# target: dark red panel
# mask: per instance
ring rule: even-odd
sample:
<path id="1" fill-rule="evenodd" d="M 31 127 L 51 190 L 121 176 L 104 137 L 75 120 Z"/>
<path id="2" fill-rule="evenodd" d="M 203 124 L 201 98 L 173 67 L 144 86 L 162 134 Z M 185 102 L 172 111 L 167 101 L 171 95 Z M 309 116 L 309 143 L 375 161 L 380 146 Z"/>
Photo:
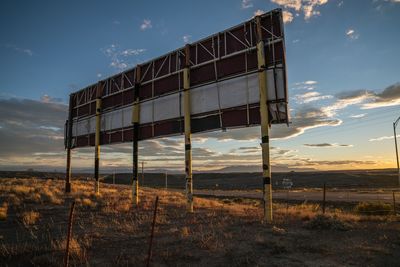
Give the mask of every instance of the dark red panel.
<path id="1" fill-rule="evenodd" d="M 86 104 L 80 107 L 78 107 L 78 117 L 82 117 L 88 115 L 89 115 L 89 105 L 91 104 Z"/>
<path id="2" fill-rule="evenodd" d="M 245 70 L 245 66 L 243 63 L 245 59 L 245 57 L 244 53 L 237 55 L 221 60 L 217 62 L 218 73 L 218 77 L 221 78 L 244 72 Z"/>
<path id="3" fill-rule="evenodd" d="M 76 137 L 77 143 L 76 141 L 76 145 L 77 147 L 81 147 L 88 146 L 89 142 L 88 140 L 88 136 L 86 135 L 84 136 L 80 136 Z"/>
<path id="4" fill-rule="evenodd" d="M 191 86 L 196 86 L 196 85 L 211 81 L 216 80 L 215 73 L 214 63 L 210 63 L 200 67 L 192 69 L 190 74 L 191 76 L 191 81 L 190 79 Z"/>
<path id="5" fill-rule="evenodd" d="M 219 115 L 210 115 L 206 117 L 192 118 L 191 121 L 191 129 L 193 133 L 195 133 L 210 130 L 221 128 L 220 124 L 220 120 Z"/>
<path id="6" fill-rule="evenodd" d="M 126 141 L 124 142 L 133 141 L 133 130 L 132 128 L 130 129 L 124 129 L 123 132 L 124 141 Z"/>
<path id="7" fill-rule="evenodd" d="M 141 125 L 139 129 L 139 140 L 143 140 L 148 139 L 153 137 L 152 131 L 153 132 L 151 123 L 146 125 Z"/>
<path id="8" fill-rule="evenodd" d="M 133 93 L 134 93 L 134 89 L 130 89 L 123 92 L 123 105 L 132 104 L 134 100 Z"/>
<path id="9" fill-rule="evenodd" d="M 122 130 L 118 130 L 118 131 L 111 133 L 111 143 L 117 143 L 122 142 Z"/>
<path id="10" fill-rule="evenodd" d="M 212 38 L 210 38 L 201 42 L 197 45 L 197 56 L 198 64 L 209 61 L 214 59 L 213 53 L 214 55 L 213 46 L 213 42 Z M 217 53 L 217 51 L 214 52 Z"/>
<path id="11" fill-rule="evenodd" d="M 179 81 L 178 74 L 174 74 L 176 75 L 169 76 L 165 78 L 163 78 L 154 82 L 154 92 L 155 96 L 161 95 L 166 93 L 179 90 Z"/>
<path id="12" fill-rule="evenodd" d="M 124 89 L 134 86 L 135 81 L 134 76 L 135 78 L 134 74 L 135 75 L 134 69 L 130 70 L 125 73 L 124 81 L 124 85 L 123 89 Z"/>
<path id="13" fill-rule="evenodd" d="M 149 83 L 148 84 L 140 86 L 139 91 L 139 96 L 140 100 L 142 100 L 152 97 L 152 85 L 153 84 Z"/>
<path id="14" fill-rule="evenodd" d="M 259 125 L 261 122 L 260 115 L 259 106 L 257 106 L 249 109 L 249 117 L 250 125 Z"/>
<path id="15" fill-rule="evenodd" d="M 242 51 L 242 50 L 247 48 L 246 45 L 244 27 L 240 26 L 226 34 L 227 42 L 227 54 L 230 54 L 238 51 Z"/>
<path id="16" fill-rule="evenodd" d="M 181 129 L 180 122 L 175 120 L 170 120 L 168 121 L 157 123 L 154 125 L 154 135 L 155 137 L 160 136 L 170 135 L 178 133 L 182 132 L 181 131 Z"/>
<path id="17" fill-rule="evenodd" d="M 227 110 L 223 112 L 222 117 L 222 121 L 223 127 L 234 127 L 247 125 L 247 113 L 246 109 L 243 109 L 239 110 Z"/>

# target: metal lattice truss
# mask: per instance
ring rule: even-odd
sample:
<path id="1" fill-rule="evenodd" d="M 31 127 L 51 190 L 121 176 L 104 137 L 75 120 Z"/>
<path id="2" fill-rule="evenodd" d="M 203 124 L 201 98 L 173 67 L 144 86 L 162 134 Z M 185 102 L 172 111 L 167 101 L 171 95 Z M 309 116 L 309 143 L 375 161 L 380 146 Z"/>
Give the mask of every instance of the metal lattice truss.
<path id="1" fill-rule="evenodd" d="M 135 89 L 138 93 L 140 104 L 140 122 L 139 139 L 143 140 L 152 138 L 183 134 L 183 72 L 186 56 L 189 56 L 192 133 L 228 128 L 260 125 L 258 77 L 256 27 L 254 19 L 213 35 L 189 45 L 189 55 L 185 54 L 185 48 L 181 48 L 106 79 L 72 94 L 70 107 L 72 126 L 72 147 L 94 146 L 96 98 L 102 98 L 101 145 L 133 141 L 132 110 Z M 277 9 L 261 16 L 262 31 L 266 64 L 268 96 L 268 106 L 271 123 L 288 123 L 287 91 L 283 24 L 281 10 Z"/>

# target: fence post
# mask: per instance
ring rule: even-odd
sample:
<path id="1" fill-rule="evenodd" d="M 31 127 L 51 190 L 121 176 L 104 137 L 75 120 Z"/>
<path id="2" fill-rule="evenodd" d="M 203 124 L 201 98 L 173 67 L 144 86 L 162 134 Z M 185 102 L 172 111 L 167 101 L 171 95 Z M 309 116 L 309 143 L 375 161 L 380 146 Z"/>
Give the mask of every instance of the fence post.
<path id="1" fill-rule="evenodd" d="M 68 267 L 69 263 L 69 255 L 70 241 L 72 233 L 72 232 L 73 214 L 75 205 L 75 201 L 73 201 L 71 205 L 69 216 L 68 226 L 67 233 L 66 247 L 66 251 L 64 259 L 64 267 Z"/>
<path id="2" fill-rule="evenodd" d="M 147 267 L 149 266 L 152 254 L 152 244 L 154 233 L 154 231 L 156 220 L 157 209 L 159 197 L 157 195 L 155 202 L 155 206 L 154 210 L 152 226 L 150 239 L 148 253 L 147 261 L 146 265 Z"/>
<path id="3" fill-rule="evenodd" d="M 392 193 L 393 199 L 393 212 L 395 216 L 396 214 L 396 201 L 395 196 L 395 192 L 394 189 Z"/>
<path id="4" fill-rule="evenodd" d="M 322 208 L 323 214 L 325 214 L 326 198 L 326 184 L 324 181 L 323 190 L 323 199 Z"/>

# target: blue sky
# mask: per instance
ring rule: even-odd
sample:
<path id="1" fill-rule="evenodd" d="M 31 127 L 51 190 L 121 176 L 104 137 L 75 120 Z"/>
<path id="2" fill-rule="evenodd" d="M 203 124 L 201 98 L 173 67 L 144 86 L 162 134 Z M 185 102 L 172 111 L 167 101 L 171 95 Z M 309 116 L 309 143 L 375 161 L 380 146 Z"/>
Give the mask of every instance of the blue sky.
<path id="1" fill-rule="evenodd" d="M 395 167 L 392 128 L 391 124 L 400 114 L 399 64 L 400 54 L 400 0 L 232 0 L 227 1 L 1 1 L 0 6 L 2 13 L 0 20 L 0 98 L 4 106 L 17 107 L 31 113 L 40 108 L 56 111 L 57 117 L 35 123 L 24 116 L 3 118 L 0 122 L 0 134 L 7 136 L 18 146 L 18 138 L 35 138 L 39 135 L 48 135 L 51 140 L 57 140 L 52 148 L 40 149 L 41 140 L 31 139 L 38 146 L 26 153 L 14 153 L 11 148 L 0 155 L 0 167 L 46 165 L 44 154 L 59 159 L 47 164 L 56 167 L 63 166 L 64 154 L 62 143 L 62 121 L 67 98 L 70 93 L 104 78 L 181 46 L 249 19 L 256 13 L 280 7 L 284 9 L 288 81 L 293 124 L 287 129 L 273 126 L 273 164 L 278 168 L 331 169 L 371 168 Z M 207 155 L 220 164 L 216 165 L 199 158 L 194 168 L 198 170 L 214 169 L 232 166 L 257 166 L 259 162 L 258 128 L 221 133 L 202 134 L 194 144 L 200 155 Z M 116 156 L 123 158 L 116 166 L 127 167 L 131 158 L 124 145 L 104 149 L 106 156 L 103 167 L 113 166 Z M 150 155 L 141 158 L 156 168 L 166 168 L 162 165 L 174 165 L 178 170 L 183 163 L 181 153 L 177 153 L 177 158 L 167 161 L 172 156 L 165 152 L 165 160 L 158 166 Z M 83 151 L 75 157 L 82 157 L 80 168 L 91 167 L 92 150 Z M 167 147 L 161 140 L 142 145 Z M 33 129 L 41 129 L 35 137 L 26 135 Z M 172 138 L 178 148 L 182 138 Z M 29 127 L 15 126 L 29 120 Z M 39 158 L 32 162 L 32 154 Z M 43 126 L 56 128 L 43 130 Z M 395 88 L 385 91 L 390 85 Z"/>

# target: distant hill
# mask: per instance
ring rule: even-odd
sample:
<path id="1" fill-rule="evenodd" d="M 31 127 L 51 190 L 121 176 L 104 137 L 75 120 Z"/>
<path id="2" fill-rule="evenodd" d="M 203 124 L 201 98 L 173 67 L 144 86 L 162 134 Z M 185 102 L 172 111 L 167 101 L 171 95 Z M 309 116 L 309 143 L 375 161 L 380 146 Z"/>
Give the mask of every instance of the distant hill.
<path id="1" fill-rule="evenodd" d="M 276 172 L 272 174 L 273 188 L 282 188 L 282 179 L 287 178 L 292 179 L 294 188 L 321 188 L 325 182 L 329 188 L 383 188 L 398 187 L 397 171 L 392 169 L 387 170 L 362 170 L 340 171 L 329 171 L 323 172 L 319 171 L 301 172 Z M 241 172 L 232 172 L 230 173 L 194 173 L 193 178 L 194 187 L 198 189 L 221 189 L 230 190 L 235 189 L 239 190 L 262 189 L 262 177 L 260 172 L 245 173 Z M 49 172 L 33 172 L 21 171 L 17 172 L 9 171 L 0 171 L 0 177 L 32 178 L 30 177 L 50 179 L 64 179 L 65 173 Z M 146 173 L 143 180 L 140 174 L 139 181 L 141 185 L 153 187 L 165 187 L 165 173 Z M 185 174 L 168 174 L 168 187 L 172 188 L 183 189 L 185 186 Z M 114 181 L 118 184 L 131 184 L 132 173 L 117 173 Z M 84 179 L 89 180 L 93 179 L 93 175 L 85 173 L 74 173 L 72 179 Z M 109 183 L 113 183 L 113 174 L 105 174 L 100 176 L 102 177 L 102 182 Z"/>

